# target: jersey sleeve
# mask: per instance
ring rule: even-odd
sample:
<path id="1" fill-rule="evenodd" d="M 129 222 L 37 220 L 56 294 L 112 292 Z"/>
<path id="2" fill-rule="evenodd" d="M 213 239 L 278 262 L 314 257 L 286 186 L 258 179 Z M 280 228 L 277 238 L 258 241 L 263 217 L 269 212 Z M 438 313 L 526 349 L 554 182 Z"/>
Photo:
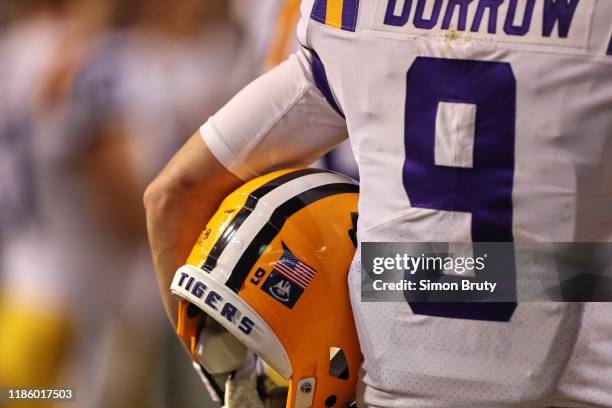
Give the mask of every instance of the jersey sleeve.
<path id="1" fill-rule="evenodd" d="M 282 64 L 257 79 L 241 91 L 201 127 L 200 132 L 206 144 L 219 161 L 229 170 L 242 179 L 246 180 L 277 168 L 309 165 L 348 137 L 345 119 L 333 109 L 317 87 L 313 78 L 310 51 L 301 49 Z"/>

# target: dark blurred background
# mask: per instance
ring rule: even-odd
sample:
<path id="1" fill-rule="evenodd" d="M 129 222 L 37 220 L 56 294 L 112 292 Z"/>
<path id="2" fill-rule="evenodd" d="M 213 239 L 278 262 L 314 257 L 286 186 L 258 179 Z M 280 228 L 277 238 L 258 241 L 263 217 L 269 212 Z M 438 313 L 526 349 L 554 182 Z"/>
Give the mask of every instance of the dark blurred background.
<path id="1" fill-rule="evenodd" d="M 147 250 L 141 197 L 145 187 L 187 138 L 245 84 L 286 58 L 296 48 L 295 29 L 299 13 L 299 0 L 131 0 L 0 0 L 0 386 L 23 387 L 73 386 L 77 391 L 77 402 L 65 406 L 92 407 L 213 407 L 164 316 Z M 346 145 L 319 163 L 355 175 L 354 164 Z M 39 405 L 20 403 L 19 407 Z"/>

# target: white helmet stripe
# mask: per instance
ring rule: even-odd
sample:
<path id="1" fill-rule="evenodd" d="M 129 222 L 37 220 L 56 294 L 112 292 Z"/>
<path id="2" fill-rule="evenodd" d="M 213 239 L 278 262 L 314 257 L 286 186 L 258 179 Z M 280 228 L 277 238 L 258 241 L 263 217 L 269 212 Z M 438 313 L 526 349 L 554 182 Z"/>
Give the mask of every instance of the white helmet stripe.
<path id="1" fill-rule="evenodd" d="M 217 261 L 217 267 L 211 272 L 214 278 L 225 283 L 229 278 L 236 265 L 247 248 L 260 231 L 264 228 L 277 208 L 298 195 L 314 188 L 331 184 L 345 183 L 354 183 L 350 178 L 334 173 L 318 173 L 304 176 L 290 181 L 269 192 L 258 201 L 253 211 L 242 224 L 236 232 Z"/>

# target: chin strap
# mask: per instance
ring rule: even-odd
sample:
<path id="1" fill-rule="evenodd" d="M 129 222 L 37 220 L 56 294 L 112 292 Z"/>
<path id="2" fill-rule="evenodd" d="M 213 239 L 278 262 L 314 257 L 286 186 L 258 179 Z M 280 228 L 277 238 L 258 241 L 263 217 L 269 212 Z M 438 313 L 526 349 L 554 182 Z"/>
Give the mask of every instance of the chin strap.
<path id="1" fill-rule="evenodd" d="M 246 352 L 243 362 L 237 355 L 225 354 L 228 350 L 222 347 L 225 331 L 219 332 L 207 337 L 205 332 L 211 328 L 215 331 L 213 322 L 206 323 L 206 318 L 197 307 L 186 301 L 180 301 L 179 306 L 177 329 L 178 336 L 188 341 L 194 368 L 205 386 L 212 400 L 224 408 L 265 408 L 264 404 L 258 393 L 257 387 L 256 356 L 252 353 Z M 204 342 L 213 346 L 210 352 L 202 354 Z M 232 365 L 224 363 L 220 360 L 232 362 L 234 367 L 239 364 L 238 368 L 233 371 L 226 371 L 224 365 L 230 370 Z M 205 363 L 202 358 L 214 364 L 211 366 Z M 206 368 L 212 369 L 210 373 Z"/>
<path id="2" fill-rule="evenodd" d="M 220 324 L 213 319 L 208 318 L 198 307 L 186 300 L 179 300 L 176 332 L 179 338 L 187 342 L 193 366 L 207 390 L 212 400 L 224 408 L 284 408 L 286 404 L 286 389 L 281 382 L 266 374 L 263 366 L 258 367 L 256 355 Z M 258 373 L 270 379 L 260 386 L 258 379 Z"/>
<path id="3" fill-rule="evenodd" d="M 225 386 L 225 408 L 265 408 L 263 401 L 260 397 L 257 389 L 256 358 L 254 354 L 250 354 L 250 357 L 240 369 L 230 375 L 226 381 Z"/>
<path id="4" fill-rule="evenodd" d="M 198 363 L 194 361 L 192 364 L 195 370 L 204 384 L 212 400 L 222 406 L 225 398 L 225 393 L 223 389 L 219 384 L 219 380 L 209 373 Z"/>
<path id="5" fill-rule="evenodd" d="M 217 402 L 222 408 L 285 408 L 287 397 L 287 388 L 278 384 L 265 374 L 257 364 L 257 357 L 249 352 L 249 356 L 242 367 L 232 373 L 223 375 L 212 375 L 200 364 L 194 361 L 193 366 L 199 375 L 213 401 Z"/>

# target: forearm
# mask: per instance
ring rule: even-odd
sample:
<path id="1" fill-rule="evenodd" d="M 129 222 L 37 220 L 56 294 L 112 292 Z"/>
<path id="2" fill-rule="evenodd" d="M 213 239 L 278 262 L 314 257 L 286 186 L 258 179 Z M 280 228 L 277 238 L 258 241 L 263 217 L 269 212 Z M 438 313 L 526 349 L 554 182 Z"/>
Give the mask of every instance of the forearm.
<path id="1" fill-rule="evenodd" d="M 169 288 L 174 272 L 185 260 L 199 233 L 224 198 L 243 182 L 234 173 L 246 180 L 274 169 L 308 165 L 347 137 L 346 122 L 328 103 L 317 88 L 313 80 L 307 51 L 302 51 L 247 86 L 229 102 L 203 127 L 205 143 L 199 133 L 193 136 L 171 161 L 147 190 L 145 198 L 150 245 L 164 303 L 172 321 L 176 319 L 176 303 L 170 295 Z"/>
<path id="2" fill-rule="evenodd" d="M 177 268 L 183 265 L 198 235 L 226 195 L 241 184 L 241 180 L 230 173 L 215 159 L 201 139 L 200 135 L 196 134 L 188 141 L 147 189 L 144 198 L 150 247 L 159 287 L 165 308 L 173 324 L 176 325 L 177 303 L 169 289 L 174 274 Z"/>
<path id="3" fill-rule="evenodd" d="M 190 201 L 187 194 L 179 192 L 174 194 L 171 190 L 164 190 L 162 186 L 149 190 L 145 193 L 147 212 L 147 227 L 151 252 L 158 283 L 164 306 L 172 323 L 176 327 L 177 304 L 169 290 L 174 273 L 185 261 L 193 242 L 205 221 L 201 214 L 212 214 L 214 209 L 212 204 L 198 203 L 205 197 Z"/>

